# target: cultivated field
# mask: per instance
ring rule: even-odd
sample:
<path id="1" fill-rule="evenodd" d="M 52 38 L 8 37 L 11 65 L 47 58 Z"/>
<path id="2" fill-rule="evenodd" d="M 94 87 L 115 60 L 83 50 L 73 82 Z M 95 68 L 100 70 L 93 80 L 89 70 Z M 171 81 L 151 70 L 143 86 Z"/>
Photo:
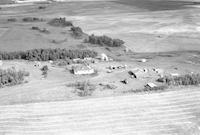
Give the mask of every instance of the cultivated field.
<path id="1" fill-rule="evenodd" d="M 127 1 L 121 2 L 111 2 L 107 1 L 91 2 L 93 1 L 85 2 L 78 2 L 79 6 L 77 10 L 77 2 L 71 2 L 52 4 L 39 4 L 6 8 L 1 8 L 1 28 L 8 28 L 7 32 L 3 35 L 0 36 L 0 50 L 8 50 L 13 49 L 13 45 L 18 50 L 26 47 L 28 50 L 31 46 L 38 47 L 32 43 L 36 42 L 39 47 L 49 47 L 56 46 L 49 42 L 49 39 L 42 35 L 31 31 L 29 28 L 34 25 L 44 26 L 45 23 L 38 23 L 30 24 L 18 22 L 14 23 L 6 23 L 7 17 L 20 19 L 20 18 L 29 16 L 40 17 L 46 19 L 60 16 L 65 17 L 69 20 L 73 21 L 76 25 L 81 27 L 85 32 L 90 34 L 92 33 L 101 35 L 104 34 L 117 38 L 121 38 L 125 41 L 127 46 L 135 52 L 149 52 L 195 50 L 199 50 L 199 22 L 200 24 L 199 15 L 199 8 L 184 8 L 182 3 L 174 4 L 174 5 L 171 11 L 170 4 L 167 3 L 161 4 L 160 8 L 156 9 L 156 7 L 152 5 L 148 7 L 148 2 L 143 4 L 135 0 L 130 5 Z M 60 29 L 52 29 L 45 25 L 45 27 L 50 29 L 52 36 L 63 31 Z M 46 8 L 42 10 L 37 9 L 40 6 L 46 6 Z M 168 4 L 169 8 L 168 9 L 164 8 L 164 4 Z M 189 7 L 193 7 L 192 3 L 188 2 Z M 154 7 L 156 11 L 148 12 Z M 23 37 L 19 35 L 26 33 Z M 62 40 L 64 35 L 60 34 Z M 25 45 L 28 41 L 29 46 Z M 65 43 L 66 44 L 70 44 L 73 42 Z M 16 33 L 22 33 L 20 34 L 14 34 Z M 10 37 L 14 37 L 11 40 Z M 136 4 L 133 3 L 136 1 Z M 29 39 L 29 41 L 25 40 Z"/>
<path id="2" fill-rule="evenodd" d="M 199 135 L 200 129 L 199 124 L 200 120 L 199 118 L 200 100 L 199 102 L 200 92 L 196 87 L 191 89 L 179 90 L 171 92 L 151 94 L 134 95 L 115 97 L 111 97 L 73 101 L 63 102 L 38 103 L 19 105 L 9 105 L 0 107 L 0 133 L 3 135 L 58 135 L 95 135 L 93 134 L 102 135 L 171 135 Z"/>

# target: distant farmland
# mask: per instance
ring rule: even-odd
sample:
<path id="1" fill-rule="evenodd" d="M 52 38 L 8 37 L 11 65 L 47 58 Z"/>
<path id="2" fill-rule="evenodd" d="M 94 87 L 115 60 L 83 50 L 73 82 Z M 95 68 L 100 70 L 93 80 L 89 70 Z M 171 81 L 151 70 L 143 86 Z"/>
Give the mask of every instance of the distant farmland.
<path id="1" fill-rule="evenodd" d="M 10 4 L 15 3 L 11 0 L 0 0 L 0 5 L 6 4 Z"/>

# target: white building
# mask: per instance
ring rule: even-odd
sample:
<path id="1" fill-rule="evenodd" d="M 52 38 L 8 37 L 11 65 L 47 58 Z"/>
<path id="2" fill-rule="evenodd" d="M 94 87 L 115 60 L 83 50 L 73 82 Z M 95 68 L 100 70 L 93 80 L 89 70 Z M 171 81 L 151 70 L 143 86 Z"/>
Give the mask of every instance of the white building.
<path id="1" fill-rule="evenodd" d="M 107 55 L 103 53 L 101 55 L 101 60 L 104 61 L 109 61 L 109 59 Z"/>
<path id="2" fill-rule="evenodd" d="M 94 69 L 87 65 L 80 65 L 82 66 L 78 66 L 72 67 L 72 70 L 75 75 L 80 75 L 93 74 L 95 72 Z"/>
<path id="3" fill-rule="evenodd" d="M 146 87 L 152 88 L 157 87 L 157 85 L 153 83 L 147 83 Z"/>

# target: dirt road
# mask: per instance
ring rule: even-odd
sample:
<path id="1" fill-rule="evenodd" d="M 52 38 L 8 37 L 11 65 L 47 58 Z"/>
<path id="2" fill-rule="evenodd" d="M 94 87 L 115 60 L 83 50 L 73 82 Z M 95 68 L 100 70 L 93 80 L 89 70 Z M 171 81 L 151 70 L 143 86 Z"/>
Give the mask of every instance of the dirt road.
<path id="1" fill-rule="evenodd" d="M 200 91 L 197 89 L 186 89 L 188 90 L 175 91 L 160 93 L 140 95 L 134 95 L 115 97 L 109 97 L 93 99 L 76 100 L 72 101 L 60 102 L 37 103 L 18 105 L 12 105 L 0 106 L 0 134 L 3 135 L 95 135 L 164 135 L 168 134 L 185 135 L 199 135 L 200 133 L 199 121 L 200 107 Z"/>

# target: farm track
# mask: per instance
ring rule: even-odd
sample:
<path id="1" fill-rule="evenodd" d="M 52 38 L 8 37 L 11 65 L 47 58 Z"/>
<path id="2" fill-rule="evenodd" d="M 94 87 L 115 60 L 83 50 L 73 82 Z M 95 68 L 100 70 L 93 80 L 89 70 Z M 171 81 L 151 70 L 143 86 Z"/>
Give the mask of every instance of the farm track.
<path id="1" fill-rule="evenodd" d="M 95 135 L 93 134 L 102 135 L 174 135 L 184 134 L 191 135 L 199 135 L 200 133 L 198 114 L 200 113 L 200 92 L 197 87 L 196 89 L 172 91 L 161 93 L 134 95 L 89 99 L 58 102 L 24 104 L 20 105 L 0 105 L 0 135 L 65 135 Z"/>

